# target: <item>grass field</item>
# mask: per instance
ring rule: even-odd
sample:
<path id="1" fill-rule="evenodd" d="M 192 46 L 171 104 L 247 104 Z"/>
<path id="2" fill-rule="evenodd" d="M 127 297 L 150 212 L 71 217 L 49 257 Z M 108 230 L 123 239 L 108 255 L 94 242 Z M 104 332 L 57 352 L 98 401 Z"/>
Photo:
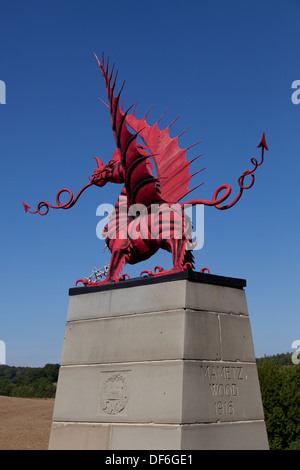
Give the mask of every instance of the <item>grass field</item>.
<path id="1" fill-rule="evenodd" d="M 0 396 L 0 450 L 47 450 L 52 422 L 54 399 L 42 399 L 20 398 Z"/>

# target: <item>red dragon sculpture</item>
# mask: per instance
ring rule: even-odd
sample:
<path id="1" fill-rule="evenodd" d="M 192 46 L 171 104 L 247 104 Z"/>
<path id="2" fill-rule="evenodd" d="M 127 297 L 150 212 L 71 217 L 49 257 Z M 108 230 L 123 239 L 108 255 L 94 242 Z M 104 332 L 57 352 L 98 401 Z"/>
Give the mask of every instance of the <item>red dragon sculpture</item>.
<path id="1" fill-rule="evenodd" d="M 238 179 L 239 191 L 236 197 L 230 204 L 222 205 L 231 193 L 231 187 L 227 184 L 219 186 L 215 191 L 211 200 L 195 199 L 182 203 L 178 202 L 201 185 L 189 189 L 191 177 L 203 170 L 204 168 L 191 175 L 189 171 L 191 163 L 202 155 L 199 155 L 189 162 L 186 157 L 187 150 L 193 146 L 183 149 L 178 148 L 178 137 L 170 138 L 169 129 L 176 119 L 169 126 L 162 130 L 157 127 L 160 119 L 153 125 L 149 125 L 146 120 L 148 113 L 141 119 L 137 119 L 131 107 L 125 111 L 120 103 L 120 97 L 125 81 L 118 94 L 114 95 L 118 71 L 113 78 L 114 65 L 109 73 L 109 59 L 105 65 L 103 54 L 101 62 L 96 56 L 105 83 L 108 100 L 108 107 L 110 112 L 112 129 L 116 145 L 116 149 L 110 161 L 105 165 L 96 156 L 97 166 L 89 183 L 82 188 L 74 199 L 72 192 L 65 188 L 59 191 L 56 197 L 56 206 L 41 200 L 34 212 L 23 202 L 25 212 L 47 214 L 49 207 L 67 209 L 73 206 L 83 191 L 92 185 L 102 187 L 108 182 L 121 184 L 122 188 L 117 202 L 104 231 L 107 246 L 111 252 L 111 260 L 106 279 L 100 282 L 92 282 L 86 279 L 79 279 L 85 286 L 119 281 L 125 279 L 127 274 L 120 275 L 124 264 L 135 264 L 151 257 L 160 248 L 172 252 L 173 268 L 167 272 L 157 266 L 153 272 L 145 271 L 148 275 L 159 275 L 194 268 L 191 241 L 191 222 L 182 209 L 184 205 L 202 204 L 215 207 L 220 210 L 229 209 L 239 200 L 244 190 L 252 187 L 254 183 L 254 172 L 263 163 L 264 149 L 268 150 L 264 133 L 258 148 L 261 148 L 261 162 L 252 157 L 253 168 L 244 172 Z M 60 195 L 67 191 L 70 197 L 66 203 L 60 203 Z M 250 183 L 246 186 L 243 181 L 247 175 L 251 177 Z M 144 145 L 137 143 L 138 137 L 143 141 Z M 156 169 L 156 175 L 153 174 L 153 162 Z"/>

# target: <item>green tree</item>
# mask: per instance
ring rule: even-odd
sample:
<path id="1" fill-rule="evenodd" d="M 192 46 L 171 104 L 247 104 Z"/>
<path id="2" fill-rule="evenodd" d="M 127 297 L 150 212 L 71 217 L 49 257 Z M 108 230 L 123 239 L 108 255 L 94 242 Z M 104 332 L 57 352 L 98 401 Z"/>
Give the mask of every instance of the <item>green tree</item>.
<path id="1" fill-rule="evenodd" d="M 24 397 L 49 398 L 55 397 L 56 387 L 56 383 L 58 378 L 59 364 L 47 364 L 42 368 L 18 367 L 13 367 L 4 365 L 0 366 L 0 395 Z"/>
<path id="2" fill-rule="evenodd" d="M 270 449 L 288 449 L 292 445 L 296 445 L 300 437 L 300 366 L 293 364 L 290 359 L 289 365 L 282 365 L 286 359 L 282 357 L 272 357 L 257 361 L 259 378 L 266 424 L 268 434 Z"/>

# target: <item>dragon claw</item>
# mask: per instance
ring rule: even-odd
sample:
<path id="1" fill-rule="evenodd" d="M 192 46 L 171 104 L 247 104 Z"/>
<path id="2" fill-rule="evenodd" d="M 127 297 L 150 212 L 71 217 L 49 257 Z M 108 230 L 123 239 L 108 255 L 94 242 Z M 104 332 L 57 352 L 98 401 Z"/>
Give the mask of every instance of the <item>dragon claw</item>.
<path id="1" fill-rule="evenodd" d="M 184 264 L 183 269 L 184 270 L 193 270 L 193 267 L 191 262 L 188 262 Z"/>
<path id="2" fill-rule="evenodd" d="M 140 277 L 147 277 L 143 275 L 146 274 L 148 276 L 153 276 L 153 272 L 150 270 L 145 270 L 140 273 Z"/>
<path id="3" fill-rule="evenodd" d="M 158 270 L 158 272 L 162 272 L 165 270 L 160 266 L 159 265 L 154 268 L 154 271 L 156 274 Z"/>
<path id="4" fill-rule="evenodd" d="M 116 278 L 116 282 L 118 282 L 126 280 L 126 276 L 129 280 L 130 278 L 130 276 L 126 273 L 125 273 L 117 279 Z"/>
<path id="5" fill-rule="evenodd" d="M 145 270 L 141 272 L 140 277 L 147 277 L 144 275 L 151 276 L 155 276 L 159 274 L 160 273 L 164 272 L 164 270 L 161 266 L 158 265 L 154 267 L 154 272 L 153 272 L 150 270 Z"/>
<path id="6" fill-rule="evenodd" d="M 85 279 L 78 279 L 75 284 L 76 288 L 78 286 L 76 285 L 80 282 L 82 282 L 84 286 L 87 286 L 88 285 L 88 281 Z"/>
<path id="7" fill-rule="evenodd" d="M 205 270 L 209 275 L 210 273 L 210 271 L 208 267 L 205 267 L 201 269 L 200 272 L 201 273 L 205 273 Z"/>

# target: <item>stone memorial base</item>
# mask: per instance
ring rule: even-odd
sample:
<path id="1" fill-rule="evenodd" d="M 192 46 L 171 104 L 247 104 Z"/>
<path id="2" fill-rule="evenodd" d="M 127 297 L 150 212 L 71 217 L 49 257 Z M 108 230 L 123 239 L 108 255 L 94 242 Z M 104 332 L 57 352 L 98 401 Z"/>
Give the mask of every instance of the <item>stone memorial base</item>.
<path id="1" fill-rule="evenodd" d="M 70 288 L 70 299 L 49 445 L 49 449 L 167 450 L 218 449 L 268 449 L 268 443 L 244 287 L 246 283 L 242 280 L 186 271 L 171 275 L 135 279 L 104 286 Z"/>

